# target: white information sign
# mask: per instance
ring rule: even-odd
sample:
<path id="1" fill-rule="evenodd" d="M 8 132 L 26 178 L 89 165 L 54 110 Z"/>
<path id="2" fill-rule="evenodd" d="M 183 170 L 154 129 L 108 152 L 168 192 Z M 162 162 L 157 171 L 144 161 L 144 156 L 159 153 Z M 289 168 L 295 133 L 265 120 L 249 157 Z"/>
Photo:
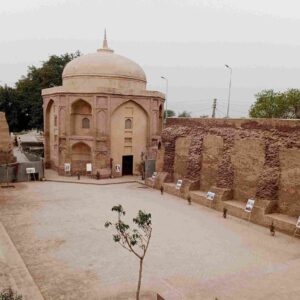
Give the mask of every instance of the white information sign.
<path id="1" fill-rule="evenodd" d="M 300 228 L 300 216 L 299 216 L 296 226 L 298 228 Z"/>
<path id="2" fill-rule="evenodd" d="M 71 170 L 71 164 L 69 163 L 65 163 L 64 166 L 64 171 L 66 172 L 70 172 Z"/>
<path id="3" fill-rule="evenodd" d="M 35 168 L 26 168 L 26 173 L 28 174 L 32 174 L 36 173 Z"/>
<path id="4" fill-rule="evenodd" d="M 157 172 L 154 172 L 152 176 L 152 179 L 155 180 L 157 176 Z"/>
<path id="5" fill-rule="evenodd" d="M 254 206 L 255 200 L 253 199 L 248 199 L 245 209 L 246 212 L 250 212 L 251 213 Z"/>
<path id="6" fill-rule="evenodd" d="M 182 185 L 182 180 L 178 180 L 176 184 L 176 189 L 180 189 Z"/>
<path id="7" fill-rule="evenodd" d="M 206 197 L 207 199 L 213 201 L 215 196 L 215 193 L 208 191 Z"/>
<path id="8" fill-rule="evenodd" d="M 121 168 L 120 164 L 116 164 L 115 166 L 115 170 L 118 174 L 119 173 L 121 172 Z"/>
<path id="9" fill-rule="evenodd" d="M 86 166 L 86 171 L 88 172 L 92 172 L 92 164 L 91 163 L 87 163 Z"/>

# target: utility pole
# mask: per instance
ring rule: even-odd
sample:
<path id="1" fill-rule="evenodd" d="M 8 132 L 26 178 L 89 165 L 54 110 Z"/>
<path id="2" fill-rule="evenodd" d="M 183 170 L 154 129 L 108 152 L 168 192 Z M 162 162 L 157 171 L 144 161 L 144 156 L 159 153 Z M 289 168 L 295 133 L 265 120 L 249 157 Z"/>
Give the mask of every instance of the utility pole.
<path id="1" fill-rule="evenodd" d="M 217 99 L 215 99 L 213 100 L 212 113 L 212 118 L 215 118 L 216 109 L 217 103 Z"/>
<path id="2" fill-rule="evenodd" d="M 229 89 L 228 94 L 228 98 L 227 111 L 226 118 L 229 118 L 230 101 L 231 93 L 231 89 L 232 73 L 232 68 L 228 65 L 226 63 L 225 67 L 229 69 L 230 71 Z"/>

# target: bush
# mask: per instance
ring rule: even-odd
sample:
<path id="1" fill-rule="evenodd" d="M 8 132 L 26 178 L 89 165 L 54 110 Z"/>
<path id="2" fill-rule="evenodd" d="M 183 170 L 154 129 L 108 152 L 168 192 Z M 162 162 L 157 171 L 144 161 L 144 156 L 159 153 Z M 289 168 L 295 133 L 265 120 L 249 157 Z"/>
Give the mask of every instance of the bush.
<path id="1" fill-rule="evenodd" d="M 0 300 L 22 300 L 22 296 L 20 295 L 19 295 L 10 288 L 6 289 L 5 289 L 1 291 L 0 296 Z"/>

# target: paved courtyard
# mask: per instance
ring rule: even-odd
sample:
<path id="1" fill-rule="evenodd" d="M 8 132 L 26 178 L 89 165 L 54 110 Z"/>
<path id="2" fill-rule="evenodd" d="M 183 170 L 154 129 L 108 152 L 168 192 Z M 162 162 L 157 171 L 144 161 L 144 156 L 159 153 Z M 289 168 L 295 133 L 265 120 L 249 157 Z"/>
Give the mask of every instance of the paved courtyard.
<path id="1" fill-rule="evenodd" d="M 300 240 L 278 233 L 275 237 L 271 237 L 267 229 L 232 217 L 225 220 L 219 212 L 194 204 L 190 206 L 183 200 L 167 194 L 161 196 L 159 192 L 135 183 L 102 186 L 51 182 L 31 182 L 16 185 L 16 189 L 4 190 L 4 200 L 0 200 L 0 219 L 16 247 L 45 299 L 126 299 L 134 296 L 138 270 L 138 260 L 131 254 L 112 241 L 112 231 L 104 228 L 105 221 L 114 219 L 115 215 L 110 211 L 113 205 L 121 203 L 127 212 L 128 219 L 132 219 L 138 210 L 142 209 L 152 213 L 153 225 L 153 235 L 145 262 L 142 289 L 146 294 L 144 299 L 150 299 L 153 291 L 159 292 L 167 299 L 234 299 L 300 299 Z"/>

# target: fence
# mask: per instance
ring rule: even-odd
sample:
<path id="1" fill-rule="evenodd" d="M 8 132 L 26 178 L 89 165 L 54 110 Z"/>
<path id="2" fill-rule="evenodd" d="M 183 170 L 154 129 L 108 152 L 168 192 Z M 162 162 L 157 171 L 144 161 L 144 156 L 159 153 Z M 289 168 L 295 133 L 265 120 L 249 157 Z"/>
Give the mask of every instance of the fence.
<path id="1" fill-rule="evenodd" d="M 20 163 L 8 164 L 7 166 L 5 165 L 0 165 L 0 183 L 4 183 L 8 181 L 9 182 L 21 182 L 33 180 L 41 180 L 44 176 L 44 165 L 43 160 L 39 160 L 41 161 L 36 161 Z M 27 168 L 32 168 L 33 173 L 29 174 L 27 173 L 26 169 L 29 169 Z"/>

